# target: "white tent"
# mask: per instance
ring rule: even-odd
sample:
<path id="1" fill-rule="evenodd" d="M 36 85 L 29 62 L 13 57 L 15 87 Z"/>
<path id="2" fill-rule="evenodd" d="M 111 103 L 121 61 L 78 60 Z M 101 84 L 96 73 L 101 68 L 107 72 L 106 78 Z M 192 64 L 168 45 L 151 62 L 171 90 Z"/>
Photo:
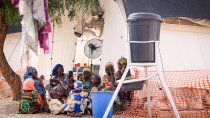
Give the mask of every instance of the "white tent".
<path id="1" fill-rule="evenodd" d="M 189 70 L 210 69 L 210 53 L 207 52 L 210 50 L 210 28 L 198 26 L 192 26 L 173 24 L 166 24 L 162 23 L 160 37 L 160 48 L 162 56 L 164 68 L 166 70 Z M 124 41 L 127 39 L 127 29 L 125 15 L 121 11 L 121 4 L 112 0 L 101 0 L 102 6 L 105 12 L 105 20 L 103 37 L 104 37 L 103 53 L 101 65 L 101 74 L 105 73 L 104 72 L 104 68 L 105 64 L 109 61 L 113 62 L 115 64 L 115 68 L 117 68 L 117 60 L 122 56 L 126 57 L 125 50 L 126 50 Z"/>
<path id="2" fill-rule="evenodd" d="M 51 48 L 52 50 L 50 54 L 44 54 L 42 49 L 40 49 L 40 53 L 38 57 L 38 60 L 34 60 L 33 54 L 30 60 L 30 65 L 33 66 L 37 67 L 39 74 L 44 74 L 47 80 L 48 79 L 50 78 L 51 71 L 54 66 L 59 63 L 64 65 L 65 72 L 67 72 L 72 69 L 73 65 L 73 61 L 75 50 L 75 44 L 77 40 L 77 38 L 74 34 L 74 29 L 73 29 L 77 22 L 75 21 L 71 21 L 71 23 L 67 17 L 63 17 L 62 19 L 63 25 L 62 23 L 62 28 L 58 28 L 56 25 L 55 27 L 53 44 L 51 44 Z M 16 70 L 21 68 L 20 59 L 20 39 L 21 35 L 22 34 L 19 33 L 15 34 L 11 34 L 7 35 L 7 36 L 4 47 L 4 52 L 9 63 L 13 70 Z M 51 32 L 50 40 L 52 40 L 52 34 Z M 52 61 L 51 59 L 52 56 Z"/>
<path id="3" fill-rule="evenodd" d="M 210 53 L 207 53 L 210 48 L 210 28 L 198 26 L 177 25 L 166 24 L 162 24 L 160 37 L 161 45 L 160 45 L 164 68 L 167 70 L 175 70 L 210 69 L 210 64 L 209 62 L 210 58 Z M 62 17 L 63 21 L 62 28 L 55 28 L 54 41 L 53 45 L 52 58 L 51 62 L 51 54 L 43 54 L 43 50 L 40 50 L 40 54 L 37 61 L 33 60 L 31 61 L 31 65 L 37 67 L 39 74 L 43 74 L 46 76 L 46 80 L 50 78 L 51 70 L 55 64 L 59 63 L 64 65 L 65 73 L 72 69 L 73 65 L 73 60 L 75 56 L 75 63 L 87 63 L 89 59 L 85 57 L 83 52 L 85 43 L 93 37 L 82 37 L 77 41 L 77 38 L 74 34 L 74 26 L 78 23 L 75 21 L 69 21 L 67 17 Z M 112 0 L 100 0 L 102 8 L 104 9 L 104 22 L 103 34 L 101 38 L 103 39 L 103 49 L 100 63 L 100 57 L 98 59 L 94 60 L 96 64 L 101 64 L 100 74 L 104 74 L 104 66 L 109 60 L 115 64 L 115 69 L 117 66 L 117 61 L 121 56 L 126 57 L 125 40 L 127 40 L 127 27 L 126 20 L 121 13 L 120 5 L 116 2 Z M 18 43 L 20 38 L 20 34 L 11 34 L 7 36 L 5 43 L 4 51 L 10 65 L 14 70 L 20 69 L 20 51 L 20 44 Z M 78 46 L 75 45 L 76 41 Z M 52 36 L 49 37 L 52 39 Z"/>

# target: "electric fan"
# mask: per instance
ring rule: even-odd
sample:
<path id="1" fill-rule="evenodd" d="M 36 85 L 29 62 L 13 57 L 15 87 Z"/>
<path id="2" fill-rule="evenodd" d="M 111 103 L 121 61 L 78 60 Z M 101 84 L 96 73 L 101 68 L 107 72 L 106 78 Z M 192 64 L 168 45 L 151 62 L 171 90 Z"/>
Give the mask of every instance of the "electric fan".
<path id="1" fill-rule="evenodd" d="M 85 55 L 89 58 L 91 59 L 91 68 L 90 68 L 92 72 L 92 60 L 98 58 L 102 53 L 102 41 L 99 39 L 94 38 L 94 39 L 89 40 L 85 45 L 84 50 Z"/>

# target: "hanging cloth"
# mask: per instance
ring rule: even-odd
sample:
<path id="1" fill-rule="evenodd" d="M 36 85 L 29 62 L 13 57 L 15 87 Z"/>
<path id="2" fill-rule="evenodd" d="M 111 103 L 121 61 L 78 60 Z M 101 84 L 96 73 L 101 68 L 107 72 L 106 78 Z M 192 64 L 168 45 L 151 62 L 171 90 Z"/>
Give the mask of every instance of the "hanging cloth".
<path id="1" fill-rule="evenodd" d="M 4 6 L 3 5 L 3 0 L 0 0 L 0 7 Z"/>
<path id="2" fill-rule="evenodd" d="M 11 0 L 11 4 L 16 7 L 18 7 L 19 1 L 21 0 Z"/>
<path id="3" fill-rule="evenodd" d="M 51 32 L 51 28 L 50 19 L 48 11 L 48 0 L 44 0 L 45 14 L 46 17 L 45 21 L 46 19 L 46 23 L 39 31 L 39 40 L 40 48 L 43 48 L 44 49 L 44 53 L 46 54 L 50 53 L 50 51 L 49 46 L 50 48 L 49 33 Z"/>
<path id="4" fill-rule="evenodd" d="M 36 57 L 37 60 L 33 60 L 38 62 L 38 29 L 41 29 L 44 25 L 46 22 L 45 18 L 46 18 L 45 14 L 44 5 L 44 1 L 42 0 L 20 0 L 19 5 L 19 11 L 21 16 L 22 14 L 23 18 L 21 22 L 22 27 L 22 31 L 21 50 L 21 65 L 22 67 L 26 67 L 27 65 L 38 66 L 36 65 L 29 64 L 30 57 L 31 51 L 35 53 Z M 31 63 L 33 63 L 32 61 Z"/>

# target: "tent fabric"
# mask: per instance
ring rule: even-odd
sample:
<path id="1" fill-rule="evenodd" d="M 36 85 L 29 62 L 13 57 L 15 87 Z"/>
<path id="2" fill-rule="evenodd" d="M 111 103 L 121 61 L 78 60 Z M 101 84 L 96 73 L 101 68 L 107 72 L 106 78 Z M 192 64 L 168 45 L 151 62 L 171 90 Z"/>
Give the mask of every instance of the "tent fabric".
<path id="1" fill-rule="evenodd" d="M 210 27 L 210 20 L 204 19 L 199 19 L 191 18 L 183 17 L 179 17 L 182 19 L 188 20 L 192 22 L 203 26 Z"/>
<path id="2" fill-rule="evenodd" d="M 206 19 L 210 19 L 210 1 L 208 0 L 122 0 L 122 1 L 124 4 L 125 9 L 126 13 L 127 16 L 132 13 L 139 12 L 148 12 L 158 14 L 162 17 L 164 18 L 167 17 L 189 17 Z"/>
<path id="3" fill-rule="evenodd" d="M 210 69 L 210 64 L 208 60 L 210 59 L 210 54 L 206 53 L 210 48 L 210 28 L 204 27 L 194 26 L 174 25 L 166 24 L 162 24 L 161 28 L 160 39 L 160 49 L 162 57 L 164 68 L 166 70 L 189 70 L 193 69 L 197 70 L 202 69 Z M 103 41 L 102 60 L 101 64 L 100 73 L 102 76 L 105 72 L 105 67 L 104 69 L 105 64 L 109 61 L 113 62 L 115 65 L 115 69 L 117 69 L 117 60 L 122 56 L 127 58 L 126 49 L 127 51 L 125 42 L 127 39 L 127 25 L 126 21 L 120 13 L 120 9 L 117 3 L 113 1 L 102 0 L 101 2 L 102 8 L 106 11 L 104 17 L 105 15 L 105 20 L 103 36 Z"/>
<path id="4" fill-rule="evenodd" d="M 127 39 L 127 34 L 126 25 L 124 21 L 121 17 L 121 12 L 117 3 L 111 0 L 101 0 L 100 3 L 102 7 L 103 10 L 107 12 L 104 13 L 105 20 L 104 18 L 105 25 L 104 23 L 104 28 L 102 36 L 103 36 L 103 45 L 101 62 L 100 67 L 100 75 L 103 75 L 105 71 L 105 64 L 110 61 L 114 63 L 114 64 L 117 64 L 118 59 L 122 57 L 127 57 L 126 51 L 125 42 Z M 114 66 L 117 67 L 116 65 Z M 117 70 L 116 68 L 115 70 Z"/>
<path id="5" fill-rule="evenodd" d="M 52 38 L 52 32 L 50 35 L 50 42 L 55 42 L 50 46 L 50 50 L 52 50 L 53 51 L 49 53 L 51 54 L 44 54 L 44 52 L 39 50 L 39 56 L 37 57 L 34 53 L 30 52 L 30 57 L 28 65 L 31 66 L 36 67 L 39 75 L 43 74 L 45 76 L 46 80 L 43 82 L 47 82 L 48 78 L 49 80 L 51 75 L 52 69 L 55 65 L 59 63 L 63 65 L 64 65 L 64 70 L 66 73 L 73 68 L 73 62 L 75 51 L 75 44 L 77 40 L 77 38 L 74 34 L 74 29 L 72 28 L 76 25 L 77 21 L 71 21 L 71 23 L 67 17 L 63 17 L 62 20 L 62 28 L 60 28 L 56 26 L 54 27 L 55 31 L 54 30 L 54 35 Z M 21 47 L 21 33 L 15 33 L 11 34 L 8 34 L 5 41 L 4 50 L 5 55 L 8 62 L 11 68 L 19 73 L 19 75 L 23 75 L 25 71 L 25 67 L 21 67 L 20 59 Z M 52 60 L 51 58 L 52 55 Z"/>
<path id="6" fill-rule="evenodd" d="M 74 21 L 71 21 L 71 23 L 67 17 L 63 17 L 62 20 L 62 28 L 58 28 L 56 25 L 54 28 L 54 36 L 52 36 L 52 32 L 50 38 L 51 42 L 53 39 L 53 43 L 51 45 L 51 50 L 50 54 L 44 54 L 43 50 L 42 52 L 41 50 L 38 61 L 38 67 L 37 69 L 40 74 L 45 74 L 43 75 L 47 78 L 45 79 L 50 79 L 50 77 L 53 67 L 58 63 L 63 65 L 64 67 L 64 72 L 66 73 L 73 68 L 73 61 L 75 53 L 76 46 L 75 44 L 77 40 L 77 38 L 74 34 L 74 30 L 73 28 L 76 24 L 78 22 Z"/>

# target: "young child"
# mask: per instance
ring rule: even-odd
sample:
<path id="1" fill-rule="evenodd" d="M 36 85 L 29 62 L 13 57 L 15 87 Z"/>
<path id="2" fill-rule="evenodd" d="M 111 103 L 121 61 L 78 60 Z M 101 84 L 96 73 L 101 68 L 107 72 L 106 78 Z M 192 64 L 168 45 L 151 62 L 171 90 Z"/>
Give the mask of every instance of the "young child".
<path id="1" fill-rule="evenodd" d="M 49 103 L 49 108 L 51 113 L 56 115 L 62 112 L 63 112 L 65 106 L 64 102 L 62 98 L 64 97 L 64 89 L 61 84 L 58 84 L 56 85 L 52 88 L 51 89 L 49 92 L 51 98 L 48 99 Z M 53 82 L 54 79 L 53 78 L 51 82 Z M 54 81 L 55 83 L 57 82 L 55 81 Z"/>
<path id="2" fill-rule="evenodd" d="M 25 114 L 29 113 L 33 114 L 31 113 L 36 113 L 40 112 L 39 110 L 40 108 L 38 104 L 37 93 L 37 92 L 34 85 L 35 85 L 35 83 L 33 79 L 31 78 L 29 78 L 25 80 L 23 84 L 23 92 L 21 96 L 21 99 L 18 113 Z"/>
<path id="3" fill-rule="evenodd" d="M 67 115 L 68 115 L 72 117 L 77 117 L 82 116 L 82 114 L 86 111 L 84 110 L 88 107 L 90 110 L 91 108 L 91 104 L 89 99 L 87 98 L 88 94 L 88 93 L 83 91 L 83 83 L 80 81 L 75 81 L 74 84 L 74 88 L 70 93 L 67 99 L 67 105 L 64 110 L 65 111 L 67 111 Z"/>
<path id="4" fill-rule="evenodd" d="M 115 81 L 115 78 L 116 76 L 114 72 L 114 67 L 113 63 L 109 62 L 108 62 L 105 67 L 106 74 L 103 77 L 103 91 L 114 91 L 117 85 Z M 126 91 L 121 88 L 115 101 L 116 106 L 115 110 L 124 110 L 125 108 L 124 100 L 126 100 Z M 121 75 L 116 75 L 119 76 Z"/>
<path id="5" fill-rule="evenodd" d="M 90 91 L 92 87 L 92 80 L 91 75 L 92 77 L 91 70 L 89 68 L 85 68 L 83 72 L 83 80 L 84 88 L 87 92 L 91 92 Z"/>
<path id="6" fill-rule="evenodd" d="M 107 90 L 112 91 L 113 91 L 115 86 L 115 76 L 114 78 L 115 72 L 113 63 L 109 62 L 108 62 L 105 67 L 105 71 L 106 73 L 103 77 L 103 82 L 102 86 L 104 91 L 109 91 Z"/>
<path id="7" fill-rule="evenodd" d="M 77 76 L 77 81 L 83 81 L 83 74 L 81 73 L 80 72 Z"/>
<path id="8" fill-rule="evenodd" d="M 100 75 L 96 74 L 95 74 L 93 75 L 92 76 L 92 91 L 100 91 L 102 89 L 101 86 L 101 79 Z"/>

